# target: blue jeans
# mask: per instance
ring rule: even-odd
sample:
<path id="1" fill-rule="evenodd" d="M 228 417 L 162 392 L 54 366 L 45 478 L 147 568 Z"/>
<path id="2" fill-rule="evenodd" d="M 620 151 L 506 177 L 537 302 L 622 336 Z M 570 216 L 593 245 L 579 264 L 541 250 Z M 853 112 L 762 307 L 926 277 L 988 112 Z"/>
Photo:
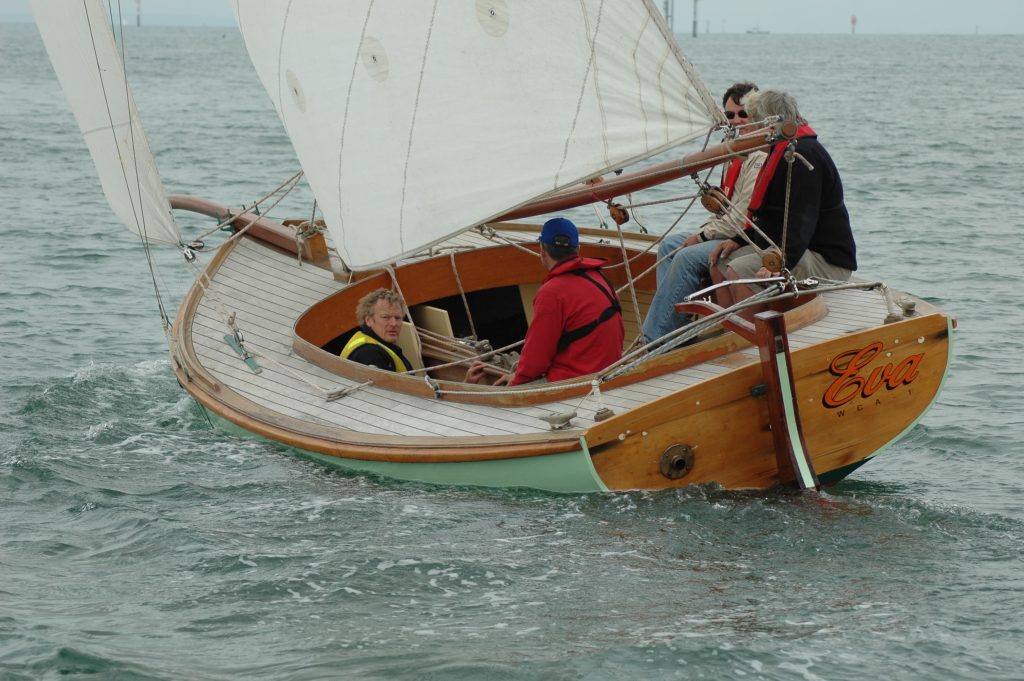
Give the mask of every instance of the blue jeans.
<path id="1" fill-rule="evenodd" d="M 652 301 L 643 326 L 644 339 L 649 342 L 680 327 L 689 321 L 688 315 L 676 314 L 674 307 L 677 302 L 700 289 L 703 280 L 709 276 L 709 256 L 719 242 L 714 239 L 681 249 L 671 258 L 658 265 L 656 274 L 657 284 L 657 291 Z M 670 235 L 659 245 L 659 258 L 680 245 L 687 237 L 678 235 Z"/>
<path id="2" fill-rule="evenodd" d="M 659 245 L 657 257 L 659 261 L 656 270 L 656 283 L 657 289 L 661 289 L 666 276 L 671 268 L 674 256 L 665 258 L 666 255 L 680 247 L 687 237 L 685 234 L 673 233 L 665 237 Z"/>

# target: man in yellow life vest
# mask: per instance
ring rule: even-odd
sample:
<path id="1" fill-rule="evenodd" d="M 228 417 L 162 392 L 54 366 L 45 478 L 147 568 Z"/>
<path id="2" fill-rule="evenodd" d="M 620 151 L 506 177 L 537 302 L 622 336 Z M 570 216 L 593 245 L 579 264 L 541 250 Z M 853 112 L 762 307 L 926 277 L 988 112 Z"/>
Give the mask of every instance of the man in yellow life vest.
<path id="1" fill-rule="evenodd" d="M 346 344 L 340 354 L 342 358 L 390 371 L 405 372 L 411 369 L 412 365 L 403 353 L 397 342 L 402 325 L 404 308 L 402 299 L 396 292 L 381 288 L 366 295 L 359 300 L 356 311 L 357 319 L 362 320 L 359 329 Z"/>

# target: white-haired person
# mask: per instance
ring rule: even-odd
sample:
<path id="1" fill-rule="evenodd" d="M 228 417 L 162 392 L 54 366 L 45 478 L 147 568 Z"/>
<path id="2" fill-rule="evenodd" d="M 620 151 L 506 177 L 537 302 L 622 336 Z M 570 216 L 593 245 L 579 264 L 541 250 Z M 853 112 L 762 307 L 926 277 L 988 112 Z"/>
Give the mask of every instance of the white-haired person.
<path id="1" fill-rule="evenodd" d="M 788 141 L 782 139 L 773 146 L 758 176 L 748 207 L 749 218 L 782 250 L 783 264 L 798 280 L 810 277 L 846 281 L 857 268 L 856 248 L 839 173 L 833 160 L 799 111 L 796 99 L 784 91 L 769 89 L 748 93 L 742 102 L 752 121 L 776 116 L 799 125 L 795 142 L 795 155 L 791 164 L 785 159 Z M 762 256 L 740 236 L 719 243 L 710 256 L 714 280 L 766 278 L 776 274 L 762 266 Z M 719 289 L 719 303 L 728 307 L 752 294 L 747 286 L 736 285 Z M 759 248 L 766 249 L 771 245 L 749 229 L 746 233 Z"/>

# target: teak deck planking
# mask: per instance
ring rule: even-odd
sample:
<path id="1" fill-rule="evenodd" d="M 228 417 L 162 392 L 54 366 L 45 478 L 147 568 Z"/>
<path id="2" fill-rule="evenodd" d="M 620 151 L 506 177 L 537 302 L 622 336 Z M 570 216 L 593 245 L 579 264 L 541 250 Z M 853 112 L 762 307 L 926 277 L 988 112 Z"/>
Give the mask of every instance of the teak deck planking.
<path id="1" fill-rule="evenodd" d="M 687 422 L 697 412 L 720 411 L 721 423 L 728 423 L 749 395 L 720 395 L 716 404 L 686 405 L 688 389 L 707 379 L 732 371 L 749 372 L 751 385 L 759 381 L 757 348 L 745 347 L 694 366 L 621 387 L 602 390 L 602 402 L 618 414 L 608 425 L 593 422 L 595 403 L 581 397 L 530 405 L 502 406 L 428 398 L 369 385 L 331 402 L 311 382 L 326 390 L 356 387 L 358 381 L 330 372 L 294 354 L 294 321 L 310 306 L 347 286 L 330 271 L 304 262 L 300 267 L 296 257 L 246 237 L 218 257 L 206 293 L 195 292 L 194 316 L 184 337 L 198 362 L 222 391 L 211 391 L 227 410 L 251 408 L 270 422 L 279 414 L 288 428 L 298 431 L 295 437 L 296 446 L 308 445 L 308 438 L 322 437 L 326 429 L 345 431 L 356 441 L 380 445 L 386 450 L 390 439 L 415 438 L 419 443 L 438 440 L 439 451 L 471 440 L 479 443 L 478 450 L 518 441 L 534 451 L 564 451 L 572 440 L 587 431 L 593 446 L 601 447 L 601 432 L 608 431 L 608 442 L 621 441 L 617 421 L 632 415 L 629 410 L 648 404 L 630 431 L 643 430 L 645 423 L 663 409 L 676 410 L 676 416 L 644 433 L 645 447 L 659 447 L 661 440 L 669 441 L 668 426 L 689 428 L 697 438 L 719 418 Z M 878 292 L 852 291 L 825 295 L 830 313 L 823 319 L 791 333 L 789 342 L 794 351 L 857 331 L 880 326 L 887 310 Z M 261 372 L 253 373 L 222 337 L 230 332 L 223 317 L 233 312 L 247 348 L 256 353 Z M 774 457 L 756 455 L 733 472 L 704 471 L 713 476 L 769 476 L 775 473 Z M 579 410 L 571 431 L 551 434 L 543 414 Z M 478 247 L 493 244 L 483 236 L 470 231 L 445 245 Z M 596 453 L 594 460 L 602 477 L 621 475 L 611 458 Z M 764 438 L 764 434 L 733 427 L 716 436 L 725 439 Z M 653 239 L 639 235 L 627 244 L 633 248 L 647 248 Z M 502 233 L 511 239 L 533 244 L 512 227 Z M 585 230 L 585 240 L 612 236 L 596 230 Z M 627 293 L 623 298 L 624 315 L 632 317 L 632 302 Z M 651 292 L 638 291 L 643 308 L 650 304 Z M 632 472 L 629 484 L 643 481 Z M 688 475 L 686 484 L 700 480 Z M 346 328 L 340 319 L 337 333 Z M 772 449 L 768 436 L 764 450 Z M 725 485 L 729 480 L 712 477 Z"/>

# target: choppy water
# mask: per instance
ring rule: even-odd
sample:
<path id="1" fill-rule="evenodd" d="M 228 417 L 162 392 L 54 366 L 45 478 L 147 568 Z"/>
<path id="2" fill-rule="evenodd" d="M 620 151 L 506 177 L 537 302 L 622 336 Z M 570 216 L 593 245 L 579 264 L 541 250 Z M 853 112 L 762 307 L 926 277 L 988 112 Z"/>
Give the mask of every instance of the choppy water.
<path id="1" fill-rule="evenodd" d="M 337 474 L 264 445 L 214 432 L 176 384 L 169 368 L 146 267 L 135 239 L 114 222 L 33 25 L 0 25 L 0 344 L 0 678 L 207 679 L 865 679 L 1022 679 L 1024 548 L 1020 265 L 1016 241 L 1024 231 L 1017 199 L 1024 178 L 1019 151 L 1024 92 L 1011 81 L 1024 67 L 1023 37 L 705 36 L 683 45 L 715 93 L 741 78 L 794 91 L 844 175 L 864 273 L 919 293 L 960 318 L 953 370 L 937 404 L 907 438 L 820 498 L 718 492 L 712 489 L 588 496 L 427 487 Z M 295 170 L 292 152 L 232 29 L 127 29 L 129 74 L 166 183 L 174 193 L 193 193 L 236 204 L 259 197 Z M 172 253 L 159 256 L 170 297 L 183 293 L 189 279 Z M 675 215 L 653 209 L 644 214 L 653 230 L 662 229 Z M 292 204 L 304 215 L 310 203 L 301 197 Z"/>

